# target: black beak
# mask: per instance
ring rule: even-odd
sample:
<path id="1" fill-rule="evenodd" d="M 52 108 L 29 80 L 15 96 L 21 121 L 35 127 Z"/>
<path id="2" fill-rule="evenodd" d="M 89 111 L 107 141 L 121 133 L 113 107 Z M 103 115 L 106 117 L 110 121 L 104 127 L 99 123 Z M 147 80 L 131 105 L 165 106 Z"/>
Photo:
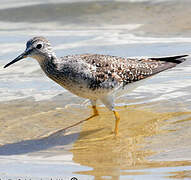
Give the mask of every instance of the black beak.
<path id="1" fill-rule="evenodd" d="M 11 65 L 12 64 L 13 64 L 18 61 L 22 59 L 26 58 L 29 53 L 29 51 L 26 51 L 20 55 L 16 58 L 4 66 L 4 68 L 5 68 Z"/>

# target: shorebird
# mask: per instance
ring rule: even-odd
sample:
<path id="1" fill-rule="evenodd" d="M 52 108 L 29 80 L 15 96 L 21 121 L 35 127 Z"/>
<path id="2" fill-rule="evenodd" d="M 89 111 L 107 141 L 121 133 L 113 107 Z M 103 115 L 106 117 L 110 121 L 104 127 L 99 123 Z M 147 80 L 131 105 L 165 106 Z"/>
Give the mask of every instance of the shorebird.
<path id="1" fill-rule="evenodd" d="M 99 100 L 110 110 L 113 111 L 115 118 L 115 127 L 114 132 L 116 136 L 118 134 L 118 130 L 120 118 L 119 113 L 115 110 L 114 101 L 114 95 L 117 90 L 124 88 L 133 83 L 141 80 L 173 67 L 185 61 L 185 57 L 189 55 L 169 56 L 170 57 L 147 58 L 125 58 L 107 55 L 91 54 L 74 55 L 70 55 L 59 58 L 58 59 L 52 49 L 50 42 L 46 38 L 42 37 L 34 37 L 27 42 L 26 46 L 26 50 L 12 61 L 3 67 L 5 68 L 18 61 L 22 59 L 27 57 L 31 57 L 37 60 L 42 69 L 48 77 L 60 85 L 74 94 L 81 97 L 89 99 L 92 105 L 93 111 L 93 115 L 86 119 L 90 119 L 99 115 L 96 106 L 96 101 Z"/>

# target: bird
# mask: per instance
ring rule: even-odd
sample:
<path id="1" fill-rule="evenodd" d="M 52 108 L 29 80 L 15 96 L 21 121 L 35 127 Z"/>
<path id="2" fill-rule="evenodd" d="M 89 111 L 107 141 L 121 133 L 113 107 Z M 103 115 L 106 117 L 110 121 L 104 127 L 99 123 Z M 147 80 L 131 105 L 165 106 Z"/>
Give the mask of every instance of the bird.
<path id="1" fill-rule="evenodd" d="M 25 58 L 30 57 L 37 60 L 41 68 L 48 77 L 72 93 L 83 98 L 89 99 L 92 105 L 93 113 L 87 120 L 95 117 L 99 115 L 96 104 L 97 100 L 100 100 L 108 109 L 112 111 L 115 117 L 115 123 L 114 134 L 118 135 L 119 131 L 119 127 L 120 117 L 119 112 L 116 110 L 114 102 L 115 98 L 115 92 L 126 87 L 136 82 L 152 76 L 165 70 L 172 68 L 181 63 L 185 61 L 187 55 L 180 55 L 164 57 L 138 58 L 125 58 L 116 56 L 96 54 L 86 54 L 68 55 L 58 58 L 54 52 L 50 43 L 45 37 L 40 36 L 34 37 L 27 41 L 25 51 L 13 60 L 3 67 L 6 68 L 12 64 Z"/>

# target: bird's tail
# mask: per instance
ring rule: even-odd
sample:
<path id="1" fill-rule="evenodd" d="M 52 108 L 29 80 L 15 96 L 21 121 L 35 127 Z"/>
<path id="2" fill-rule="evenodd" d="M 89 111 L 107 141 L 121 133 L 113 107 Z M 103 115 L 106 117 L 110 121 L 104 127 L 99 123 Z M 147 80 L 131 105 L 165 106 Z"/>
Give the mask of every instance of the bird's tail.
<path id="1" fill-rule="evenodd" d="M 177 56 L 173 56 L 165 57 L 152 58 L 148 58 L 154 61 L 163 62 L 155 69 L 153 69 L 153 73 L 152 75 L 156 74 L 165 70 L 175 67 L 176 65 L 181 63 L 185 61 L 186 59 L 185 57 L 189 56 L 187 55 L 181 55 Z"/>
<path id="2" fill-rule="evenodd" d="M 185 61 L 187 59 L 183 58 L 188 56 L 190 55 L 177 55 L 179 56 L 175 56 L 163 57 L 154 58 L 150 58 L 148 59 L 159 61 L 171 62 L 172 63 L 179 64 Z"/>

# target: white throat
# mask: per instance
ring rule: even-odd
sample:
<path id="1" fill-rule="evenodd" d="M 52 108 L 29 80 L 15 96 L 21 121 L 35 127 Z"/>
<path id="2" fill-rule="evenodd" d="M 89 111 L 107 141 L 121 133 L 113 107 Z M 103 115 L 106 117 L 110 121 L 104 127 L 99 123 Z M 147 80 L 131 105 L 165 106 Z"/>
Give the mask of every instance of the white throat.
<path id="1" fill-rule="evenodd" d="M 46 60 L 46 57 L 42 55 L 35 55 L 31 56 L 31 57 L 37 60 L 40 66 L 42 66 L 43 65 L 45 60 Z"/>

